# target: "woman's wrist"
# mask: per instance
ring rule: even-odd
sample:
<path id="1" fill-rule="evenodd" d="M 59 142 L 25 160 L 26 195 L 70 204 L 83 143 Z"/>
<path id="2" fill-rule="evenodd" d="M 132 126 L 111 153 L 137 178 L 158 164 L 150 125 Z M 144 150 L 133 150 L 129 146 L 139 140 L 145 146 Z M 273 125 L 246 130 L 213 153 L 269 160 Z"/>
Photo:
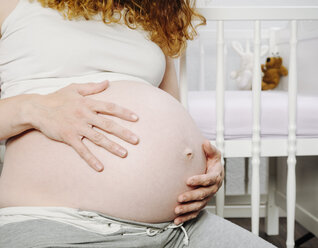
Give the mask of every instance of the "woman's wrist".
<path id="1" fill-rule="evenodd" d="M 21 104 L 21 122 L 26 128 L 27 129 L 25 130 L 34 128 L 37 129 L 39 128 L 40 115 L 39 112 L 40 101 L 42 101 L 43 97 L 43 95 L 37 94 L 25 94 L 20 96 L 22 97 L 20 104 Z"/>

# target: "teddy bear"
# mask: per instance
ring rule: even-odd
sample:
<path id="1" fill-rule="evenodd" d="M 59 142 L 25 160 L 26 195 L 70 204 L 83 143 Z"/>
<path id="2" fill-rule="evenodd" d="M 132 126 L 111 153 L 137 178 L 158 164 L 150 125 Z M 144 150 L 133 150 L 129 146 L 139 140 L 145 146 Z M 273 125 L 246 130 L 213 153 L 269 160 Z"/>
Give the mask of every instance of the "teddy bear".
<path id="1" fill-rule="evenodd" d="M 267 90 L 274 89 L 279 84 L 280 78 L 281 76 L 285 76 L 288 75 L 288 71 L 282 64 L 282 58 L 278 56 L 279 57 L 268 57 L 264 66 L 264 64 L 261 65 L 261 69 L 264 74 L 262 80 L 262 90 Z"/>

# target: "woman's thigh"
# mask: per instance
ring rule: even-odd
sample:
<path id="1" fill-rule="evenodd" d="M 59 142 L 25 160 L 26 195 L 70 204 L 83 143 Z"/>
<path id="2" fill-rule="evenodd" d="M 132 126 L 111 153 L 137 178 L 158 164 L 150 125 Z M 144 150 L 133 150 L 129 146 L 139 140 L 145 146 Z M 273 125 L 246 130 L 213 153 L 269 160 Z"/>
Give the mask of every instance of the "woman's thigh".
<path id="1" fill-rule="evenodd" d="M 101 240 L 101 235 L 74 227 L 73 226 L 55 221 L 42 219 L 37 219 L 33 220 L 29 220 L 7 224 L 1 227 L 0 228 L 0 247 L 7 248 L 27 248 L 61 247 L 105 247 L 103 246 L 90 246 L 90 242 L 94 243 Z"/>
<path id="2" fill-rule="evenodd" d="M 198 248 L 196 247 L 205 248 L 230 248 L 228 247 L 243 248 L 267 248 L 276 247 L 259 237 L 235 224 L 215 215 L 210 213 L 206 210 L 203 210 L 196 219 L 194 219 L 185 223 L 184 226 L 186 229 L 189 236 L 189 248 Z"/>
<path id="3" fill-rule="evenodd" d="M 141 228 L 127 227 L 123 221 L 123 227 L 118 231 L 105 235 L 81 229 L 74 226 L 56 221 L 44 219 L 36 219 L 6 224 L 0 227 L 0 247 L 3 248 L 163 248 L 168 242 L 173 248 L 178 247 L 182 247 L 178 244 L 182 242 L 183 236 L 175 229 L 171 229 L 152 235 L 151 233 L 147 234 L 146 230 L 139 230 Z M 152 226 L 149 222 L 149 227 Z"/>

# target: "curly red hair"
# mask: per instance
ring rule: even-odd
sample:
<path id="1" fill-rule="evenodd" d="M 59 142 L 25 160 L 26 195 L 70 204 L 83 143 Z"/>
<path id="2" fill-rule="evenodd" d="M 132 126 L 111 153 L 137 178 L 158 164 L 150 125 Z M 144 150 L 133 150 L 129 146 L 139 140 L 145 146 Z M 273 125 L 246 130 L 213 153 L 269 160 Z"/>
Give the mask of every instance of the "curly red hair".
<path id="1" fill-rule="evenodd" d="M 179 57 L 185 49 L 187 44 L 187 40 L 193 40 L 197 35 L 196 28 L 200 25 L 206 25 L 206 19 L 195 10 L 195 6 L 196 0 L 37 0 L 44 7 L 48 7 L 56 10 L 62 13 L 64 17 L 70 20 L 79 17 L 83 17 L 88 21 L 96 14 L 101 13 L 104 24 L 111 23 L 118 23 L 122 17 L 120 9 L 124 9 L 123 15 L 125 23 L 129 28 L 134 29 L 139 26 L 149 33 L 149 39 L 159 45 L 165 54 L 171 57 Z M 193 26 L 192 20 L 200 20 L 197 25 Z M 114 16 L 119 14 L 119 19 Z"/>

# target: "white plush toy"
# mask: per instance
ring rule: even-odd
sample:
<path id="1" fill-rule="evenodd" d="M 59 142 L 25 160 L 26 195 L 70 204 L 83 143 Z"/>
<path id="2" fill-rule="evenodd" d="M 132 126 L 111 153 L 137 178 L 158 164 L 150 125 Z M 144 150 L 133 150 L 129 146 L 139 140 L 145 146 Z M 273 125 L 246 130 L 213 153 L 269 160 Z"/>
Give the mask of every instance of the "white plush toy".
<path id="1" fill-rule="evenodd" d="M 235 79 L 237 84 L 238 88 L 242 90 L 250 90 L 252 89 L 253 67 L 253 58 L 254 54 L 251 52 L 250 48 L 250 44 L 248 40 L 246 42 L 246 50 L 245 52 L 240 42 L 234 41 L 233 40 L 232 45 L 233 49 L 241 56 L 241 62 L 240 67 L 238 71 L 232 71 L 230 75 L 232 79 Z M 266 44 L 261 47 L 261 57 L 265 55 L 268 52 L 269 48 Z"/>

